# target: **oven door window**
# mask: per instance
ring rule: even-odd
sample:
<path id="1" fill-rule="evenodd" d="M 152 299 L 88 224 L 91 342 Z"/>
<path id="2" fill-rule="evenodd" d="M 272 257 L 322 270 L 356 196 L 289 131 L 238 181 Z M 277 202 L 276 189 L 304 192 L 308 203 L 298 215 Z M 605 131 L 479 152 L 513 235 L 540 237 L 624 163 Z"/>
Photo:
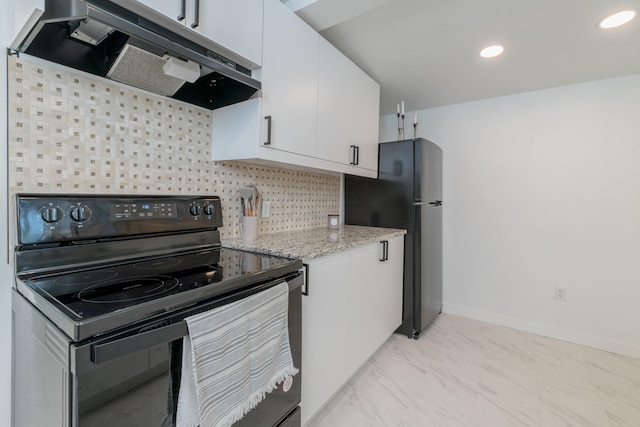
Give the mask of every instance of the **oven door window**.
<path id="1" fill-rule="evenodd" d="M 182 348 L 182 339 L 162 344 L 93 366 L 75 377 L 75 389 L 76 395 L 74 412 L 78 427 L 137 426 L 147 426 L 162 427 L 175 425 L 175 411 L 178 395 Z"/>

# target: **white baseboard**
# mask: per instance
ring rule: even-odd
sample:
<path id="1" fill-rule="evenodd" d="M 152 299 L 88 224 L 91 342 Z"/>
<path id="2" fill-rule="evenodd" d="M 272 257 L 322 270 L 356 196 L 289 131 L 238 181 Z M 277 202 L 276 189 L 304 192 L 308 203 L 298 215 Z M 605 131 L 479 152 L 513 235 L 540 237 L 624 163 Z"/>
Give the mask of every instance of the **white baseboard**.
<path id="1" fill-rule="evenodd" d="M 622 355 L 640 359 L 640 345 L 605 338 L 593 335 L 586 334 L 582 332 L 559 328 L 554 326 L 543 324 L 494 313 L 483 311 L 468 307 L 444 303 L 443 306 L 443 312 L 470 318 L 536 334 L 577 344 L 586 346 Z"/>

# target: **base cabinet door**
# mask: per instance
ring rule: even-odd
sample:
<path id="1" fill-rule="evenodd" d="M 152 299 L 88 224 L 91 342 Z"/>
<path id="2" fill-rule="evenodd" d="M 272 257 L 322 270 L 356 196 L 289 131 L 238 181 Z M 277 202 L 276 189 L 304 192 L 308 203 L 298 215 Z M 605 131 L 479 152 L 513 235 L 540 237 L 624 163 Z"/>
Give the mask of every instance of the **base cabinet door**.
<path id="1" fill-rule="evenodd" d="M 347 327 L 350 338 L 348 353 L 349 374 L 352 375 L 368 358 L 377 348 L 376 344 L 379 333 L 371 322 L 375 321 L 379 305 L 378 301 L 380 297 L 374 289 L 378 288 L 380 260 L 382 244 L 377 243 L 350 250 L 350 263 L 348 292 L 349 306 L 349 313 Z"/>
<path id="2" fill-rule="evenodd" d="M 375 284 L 374 292 L 378 295 L 377 302 L 376 314 L 372 319 L 372 326 L 378 335 L 374 338 L 378 343 L 377 348 L 402 324 L 403 284 L 404 252 L 404 236 L 397 236 L 388 240 L 385 261 L 379 264 L 379 273 L 378 280 Z"/>
<path id="3" fill-rule="evenodd" d="M 303 425 L 323 406 L 344 383 L 348 377 L 346 354 L 348 339 L 346 324 L 347 323 L 348 301 L 346 295 L 347 284 L 348 258 L 341 253 L 315 259 L 308 264 L 307 289 L 309 295 L 303 295 L 302 302 L 303 312 L 302 355 L 303 364 L 302 373 L 302 421 Z"/>
<path id="4" fill-rule="evenodd" d="M 349 353 L 348 358 L 351 375 L 382 345 L 402 322 L 402 289 L 404 242 L 404 236 L 397 236 L 391 239 L 359 248 L 350 251 L 349 291 Z"/>

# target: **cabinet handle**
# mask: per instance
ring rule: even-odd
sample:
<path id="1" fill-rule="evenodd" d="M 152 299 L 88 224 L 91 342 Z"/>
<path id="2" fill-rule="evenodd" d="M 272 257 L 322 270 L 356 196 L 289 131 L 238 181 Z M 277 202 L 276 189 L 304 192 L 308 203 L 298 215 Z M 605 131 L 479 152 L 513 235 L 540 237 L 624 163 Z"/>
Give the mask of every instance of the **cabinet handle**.
<path id="1" fill-rule="evenodd" d="M 186 13 L 186 0 L 181 0 L 181 10 L 179 15 L 178 15 L 176 19 L 179 21 L 183 21 L 185 19 Z"/>
<path id="2" fill-rule="evenodd" d="M 200 0 L 195 0 L 195 6 L 194 21 L 191 25 L 191 28 L 194 29 L 198 27 L 199 25 L 199 14 L 200 4 Z"/>
<path id="3" fill-rule="evenodd" d="M 359 163 L 359 146 L 355 145 L 352 145 L 350 146 L 351 150 L 352 161 L 350 161 L 350 164 L 353 165 L 358 165 Z"/>
<path id="4" fill-rule="evenodd" d="M 304 288 L 302 291 L 302 295 L 307 296 L 309 296 L 309 265 L 305 263 L 303 263 L 304 272 L 305 276 L 304 284 Z"/>
<path id="5" fill-rule="evenodd" d="M 383 240 L 379 242 L 382 244 L 382 256 L 379 260 L 379 261 L 384 262 L 388 260 L 388 242 L 387 240 Z"/>
<path id="6" fill-rule="evenodd" d="M 272 116 L 270 115 L 266 116 L 265 115 L 264 119 L 267 120 L 267 138 L 266 142 L 263 143 L 263 145 L 271 145 L 271 130 Z"/>

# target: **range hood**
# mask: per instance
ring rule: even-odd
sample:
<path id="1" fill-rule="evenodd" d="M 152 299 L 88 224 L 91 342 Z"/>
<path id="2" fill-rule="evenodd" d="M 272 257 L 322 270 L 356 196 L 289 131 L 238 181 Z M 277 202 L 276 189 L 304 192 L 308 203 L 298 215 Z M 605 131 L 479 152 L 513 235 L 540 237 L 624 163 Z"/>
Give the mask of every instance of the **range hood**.
<path id="1" fill-rule="evenodd" d="M 25 35 L 11 46 L 14 50 L 70 67 L 206 108 L 214 109 L 249 99 L 261 88 L 260 82 L 252 78 L 250 69 L 229 58 L 228 51 L 178 23 L 167 18 L 135 1 L 119 2 L 127 7 L 106 0 L 45 0 L 45 9 L 37 21 L 21 33 Z"/>

